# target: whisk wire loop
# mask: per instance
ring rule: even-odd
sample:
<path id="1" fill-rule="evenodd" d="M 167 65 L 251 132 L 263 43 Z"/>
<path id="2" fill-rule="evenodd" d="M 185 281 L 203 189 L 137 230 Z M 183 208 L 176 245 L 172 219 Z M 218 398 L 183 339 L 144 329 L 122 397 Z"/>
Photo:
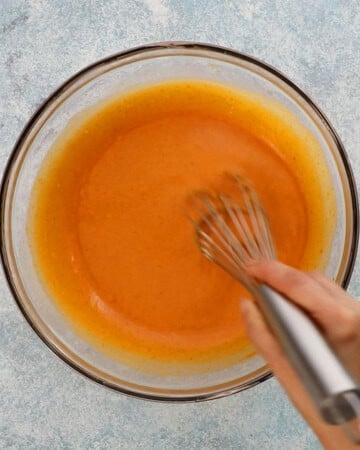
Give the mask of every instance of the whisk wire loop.
<path id="1" fill-rule="evenodd" d="M 258 195 L 250 184 L 245 178 L 238 176 L 231 176 L 232 185 L 230 191 L 221 192 L 201 191 L 194 193 L 191 198 L 191 209 L 196 218 L 192 220 L 195 225 L 197 242 L 203 254 L 247 286 L 254 282 L 247 276 L 245 268 L 250 261 L 254 260 L 275 258 L 275 249 L 267 217 Z"/>

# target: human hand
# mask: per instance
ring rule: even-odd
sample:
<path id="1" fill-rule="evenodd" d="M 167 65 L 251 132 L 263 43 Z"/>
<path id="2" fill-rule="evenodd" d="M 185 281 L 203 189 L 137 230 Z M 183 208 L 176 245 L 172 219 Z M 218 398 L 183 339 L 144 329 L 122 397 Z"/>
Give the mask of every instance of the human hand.
<path id="1" fill-rule="evenodd" d="M 265 261 L 248 266 L 248 273 L 282 293 L 290 300 L 305 310 L 312 319 L 319 327 L 328 341 L 355 379 L 360 380 L 360 357 L 356 357 L 360 352 L 360 303 L 353 299 L 335 283 L 319 273 L 305 273 L 297 270 L 275 261 Z M 352 448 L 351 444 L 339 428 L 325 423 L 318 413 L 304 389 L 302 383 L 286 358 L 280 346 L 266 324 L 256 304 L 249 300 L 243 300 L 241 306 L 248 333 L 254 344 L 268 362 L 270 367 L 295 405 L 317 434 L 326 449 Z"/>

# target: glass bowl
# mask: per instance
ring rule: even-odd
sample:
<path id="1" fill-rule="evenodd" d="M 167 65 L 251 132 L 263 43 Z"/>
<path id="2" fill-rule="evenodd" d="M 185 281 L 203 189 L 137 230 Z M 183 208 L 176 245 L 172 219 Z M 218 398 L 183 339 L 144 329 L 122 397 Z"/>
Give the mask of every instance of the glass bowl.
<path id="1" fill-rule="evenodd" d="M 293 83 L 275 69 L 251 57 L 228 49 L 205 44 L 168 42 L 138 47 L 104 59 L 82 70 L 66 82 L 43 103 L 30 120 L 18 140 L 7 164 L 1 191 L 1 219 L 2 259 L 7 279 L 15 299 L 28 322 L 49 348 L 74 369 L 101 384 L 120 392 L 147 399 L 174 401 L 197 401 L 225 396 L 248 388 L 270 377 L 271 373 L 260 355 L 255 355 L 231 367 L 201 375 L 154 375 L 133 369 L 101 353 L 86 342 L 74 331 L 43 289 L 33 263 L 26 227 L 31 190 L 42 162 L 56 140 L 72 117 L 102 100 L 142 86 L 165 81 L 183 79 L 199 79 L 217 82 L 238 89 L 250 91 L 275 100 L 293 113 L 317 140 L 321 148 L 330 172 L 337 205 L 336 228 L 325 272 L 344 287 L 348 284 L 355 258 L 358 238 L 358 207 L 353 176 L 343 146 L 328 120 L 315 104 Z"/>

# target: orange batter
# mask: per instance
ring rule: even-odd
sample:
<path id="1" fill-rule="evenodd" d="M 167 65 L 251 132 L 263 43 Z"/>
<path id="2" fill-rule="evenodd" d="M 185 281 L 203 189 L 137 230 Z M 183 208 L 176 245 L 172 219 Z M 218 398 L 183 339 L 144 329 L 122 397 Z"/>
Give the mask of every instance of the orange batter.
<path id="1" fill-rule="evenodd" d="M 194 232 L 184 213 L 186 197 L 195 189 L 212 186 L 225 171 L 246 175 L 254 184 L 268 213 L 280 260 L 303 269 L 319 267 L 331 235 L 331 220 L 323 221 L 324 215 L 335 214 L 329 185 L 315 140 L 287 112 L 263 100 L 210 83 L 191 81 L 179 81 L 145 88 L 99 106 L 76 120 L 55 147 L 41 169 L 33 196 L 33 206 L 29 229 L 35 261 L 46 289 L 79 332 L 97 346 L 115 355 L 130 354 L 161 361 L 210 361 L 230 355 L 244 356 L 249 349 L 239 310 L 239 298 L 246 294 L 242 287 L 202 256 L 194 242 Z"/>

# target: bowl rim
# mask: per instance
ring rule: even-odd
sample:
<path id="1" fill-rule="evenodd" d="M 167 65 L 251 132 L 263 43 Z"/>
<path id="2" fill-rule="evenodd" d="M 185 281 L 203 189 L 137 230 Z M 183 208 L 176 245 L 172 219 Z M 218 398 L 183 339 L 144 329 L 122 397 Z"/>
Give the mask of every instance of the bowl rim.
<path id="1" fill-rule="evenodd" d="M 359 204 L 355 180 L 348 156 L 342 143 L 337 133 L 324 113 L 295 83 L 277 69 L 270 65 L 250 55 L 225 47 L 207 43 L 188 41 L 163 41 L 137 46 L 100 59 L 78 71 L 64 82 L 55 90 L 39 105 L 22 130 L 11 152 L 4 169 L 0 190 L 0 256 L 7 284 L 18 307 L 29 325 L 49 349 L 59 357 L 62 361 L 82 375 L 99 384 L 126 395 L 133 397 L 149 400 L 167 402 L 195 402 L 224 397 L 247 389 L 265 381 L 274 376 L 269 369 L 263 373 L 241 385 L 225 388 L 216 392 L 183 396 L 171 396 L 140 392 L 122 387 L 98 377 L 73 361 L 59 350 L 42 332 L 37 326 L 25 308 L 16 288 L 9 262 L 6 246 L 5 225 L 5 211 L 10 175 L 25 140 L 40 117 L 55 100 L 74 83 L 93 70 L 107 64 L 141 54 L 168 49 L 188 51 L 193 50 L 212 52 L 235 58 L 252 64 L 278 78 L 304 100 L 307 105 L 313 110 L 327 130 L 334 142 L 344 168 L 349 187 L 353 222 L 350 249 L 342 283 L 343 289 L 348 286 L 354 267 L 357 253 L 359 238 Z"/>

